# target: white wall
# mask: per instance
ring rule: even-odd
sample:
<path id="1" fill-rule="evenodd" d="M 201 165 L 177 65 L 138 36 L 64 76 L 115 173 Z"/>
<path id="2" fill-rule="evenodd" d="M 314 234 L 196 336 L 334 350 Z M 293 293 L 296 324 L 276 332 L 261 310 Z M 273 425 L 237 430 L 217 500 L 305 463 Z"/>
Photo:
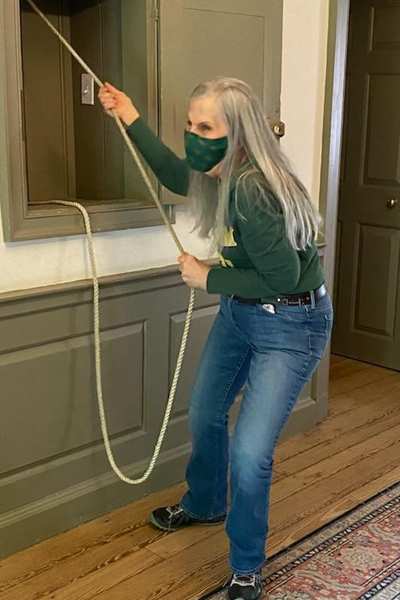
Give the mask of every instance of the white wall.
<path id="1" fill-rule="evenodd" d="M 29 288 L 84 279 L 90 277 L 90 269 L 86 249 L 86 236 L 73 236 L 75 237 L 5 244 L 0 238 L 0 263 L 1 267 L 0 292 Z M 98 276 L 122 273 L 168 265 L 176 262 L 179 252 L 165 226 L 94 234 L 94 242 Z M 191 227 L 184 208 L 179 208 L 177 214 L 176 232 L 185 249 L 200 258 L 205 258 L 209 255 L 207 245 L 189 232 Z"/>
<path id="2" fill-rule="evenodd" d="M 282 98 L 282 119 L 287 123 L 287 133 L 282 142 L 282 147 L 291 159 L 300 177 L 311 193 L 314 202 L 318 203 L 319 176 L 321 152 L 323 104 L 328 14 L 328 0 L 284 0 Z M 27 242 L 5 244 L 0 233 L 0 292 L 10 291 L 89 278 L 90 273 L 83 236 Z M 163 226 L 143 229 L 95 234 L 95 249 L 99 275 L 116 274 L 167 265 L 175 262 L 178 252 L 169 234 Z M 189 234 L 192 225 L 183 206 L 177 210 L 176 231 L 186 250 L 202 258 L 208 257 L 208 246 L 194 234 Z"/>
<path id="3" fill-rule="evenodd" d="M 291 160 L 302 181 L 306 186 L 315 204 L 319 206 L 319 194 L 323 120 L 323 112 L 328 26 L 329 0 L 284 0 L 282 74 L 281 117 L 287 125 L 286 135 L 282 140 L 281 147 Z"/>

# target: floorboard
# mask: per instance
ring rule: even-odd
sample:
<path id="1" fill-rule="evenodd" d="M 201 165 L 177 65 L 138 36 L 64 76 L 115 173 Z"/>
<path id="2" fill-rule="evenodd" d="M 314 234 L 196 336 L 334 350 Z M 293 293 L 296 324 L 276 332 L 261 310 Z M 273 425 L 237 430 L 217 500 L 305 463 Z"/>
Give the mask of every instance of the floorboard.
<path id="1" fill-rule="evenodd" d="M 129 600 L 193 600 L 221 583 L 230 573 L 227 562 L 228 542 L 223 525 L 215 527 L 196 526 L 171 534 L 158 531 L 147 523 L 147 515 L 155 506 L 176 503 L 186 489 L 185 483 L 181 483 L 44 542 L 8 558 L 0 563 L 0 600 Z M 309 431 L 281 442 L 276 450 L 274 477 L 271 495 L 270 530 L 267 550 L 270 555 L 317 529 L 400 479 L 400 373 L 333 355 L 331 373 L 330 414 L 324 421 Z"/>

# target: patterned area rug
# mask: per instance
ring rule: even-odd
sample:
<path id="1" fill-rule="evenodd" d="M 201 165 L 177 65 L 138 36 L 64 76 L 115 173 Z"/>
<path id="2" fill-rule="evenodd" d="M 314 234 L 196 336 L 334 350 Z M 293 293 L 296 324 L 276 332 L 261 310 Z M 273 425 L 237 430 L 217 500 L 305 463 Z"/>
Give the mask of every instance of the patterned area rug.
<path id="1" fill-rule="evenodd" d="M 263 583 L 263 600 L 400 600 L 400 482 L 393 486 L 271 558 L 262 571 Z M 220 587 L 199 600 L 226 600 L 226 592 Z"/>

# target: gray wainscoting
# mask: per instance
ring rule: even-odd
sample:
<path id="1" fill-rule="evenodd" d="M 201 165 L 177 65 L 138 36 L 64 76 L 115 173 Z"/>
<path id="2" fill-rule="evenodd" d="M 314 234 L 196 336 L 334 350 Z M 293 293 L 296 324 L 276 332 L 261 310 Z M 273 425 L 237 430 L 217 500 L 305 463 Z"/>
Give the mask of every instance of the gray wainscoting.
<path id="1" fill-rule="evenodd" d="M 80 282 L 0 295 L 0 380 L 1 402 L 0 441 L 0 557 L 6 556 L 184 479 L 191 447 L 187 418 L 188 397 L 203 346 L 218 308 L 219 297 L 198 292 L 188 347 L 172 415 L 158 463 L 148 481 L 138 486 L 129 486 L 119 481 L 109 467 L 103 447 L 96 400 L 92 327 L 92 294 L 90 281 Z M 130 477 L 140 477 L 146 469 L 159 433 L 183 329 L 189 295 L 175 267 L 104 278 L 100 281 L 104 395 L 110 435 L 117 462 Z M 306 387 L 284 433 L 292 433 L 312 426 L 327 413 L 327 369 L 325 361 L 311 384 Z M 239 406 L 238 401 L 232 412 L 232 426 Z"/>

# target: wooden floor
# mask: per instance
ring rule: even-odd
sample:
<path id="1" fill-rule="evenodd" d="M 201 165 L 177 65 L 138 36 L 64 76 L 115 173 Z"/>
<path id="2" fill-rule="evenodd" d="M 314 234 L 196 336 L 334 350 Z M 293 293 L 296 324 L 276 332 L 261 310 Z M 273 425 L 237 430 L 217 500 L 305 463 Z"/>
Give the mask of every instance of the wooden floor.
<path id="1" fill-rule="evenodd" d="M 223 526 L 211 527 L 192 527 L 170 535 L 160 532 L 146 523 L 149 511 L 159 505 L 176 503 L 187 486 L 180 484 L 49 540 L 0 562 L 0 600 L 90 600 L 194 600 L 204 593 L 220 584 L 229 573 L 227 562 L 228 544 Z M 272 489 L 268 554 L 274 553 L 399 480 L 400 476 L 400 373 L 337 357 L 332 358 L 330 416 L 313 430 L 281 442 L 276 451 L 274 481 Z"/>

